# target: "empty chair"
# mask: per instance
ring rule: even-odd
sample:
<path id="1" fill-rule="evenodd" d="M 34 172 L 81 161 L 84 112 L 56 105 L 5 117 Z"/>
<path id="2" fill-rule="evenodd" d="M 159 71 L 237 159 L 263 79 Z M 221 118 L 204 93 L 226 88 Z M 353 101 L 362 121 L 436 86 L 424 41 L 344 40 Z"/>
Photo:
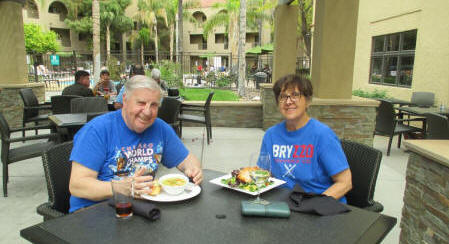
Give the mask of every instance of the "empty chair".
<path id="1" fill-rule="evenodd" d="M 74 143 L 71 141 L 56 145 L 43 152 L 42 159 L 48 193 L 48 202 L 42 204 L 37 207 L 37 213 L 43 216 L 44 221 L 62 216 L 68 213 L 69 209 L 70 192 L 69 191 L 69 182 L 72 164 L 69 160 L 71 151 Z"/>
<path id="2" fill-rule="evenodd" d="M 427 113 L 426 115 L 425 113 L 426 119 L 427 128 L 426 133 L 426 139 L 449 139 L 449 125 L 448 118 L 445 116 L 440 115 L 435 113 Z"/>
<path id="3" fill-rule="evenodd" d="M 434 93 L 430 92 L 413 92 L 412 95 L 411 99 L 411 103 L 417 106 L 422 107 L 430 107 L 434 105 L 435 95 Z"/>
<path id="4" fill-rule="evenodd" d="M 0 127 L 2 147 L 1 148 L 1 159 L 3 167 L 3 191 L 5 198 L 8 195 L 7 186 L 9 180 L 9 176 L 8 165 L 16 162 L 36 157 L 41 156 L 44 150 L 54 144 L 54 141 L 42 142 L 38 142 L 33 144 L 29 144 L 19 147 L 11 147 L 11 144 L 17 142 L 28 141 L 42 139 L 57 139 L 59 135 L 55 133 L 39 135 L 25 137 L 11 138 L 11 133 L 16 132 L 28 130 L 34 130 L 46 128 L 48 127 L 44 126 L 39 126 L 29 127 L 14 129 L 10 129 L 9 125 L 3 115 L 0 112 Z"/>
<path id="5" fill-rule="evenodd" d="M 348 204 L 365 209 L 370 211 L 379 212 L 383 211 L 383 205 L 380 203 L 373 200 L 377 178 L 382 157 L 382 152 L 378 150 L 363 144 L 346 140 L 342 140 L 342 147 L 348 161 L 352 176 L 352 188 L 346 195 Z"/>
<path id="6" fill-rule="evenodd" d="M 182 123 L 185 122 L 200 123 L 205 125 L 206 126 L 207 136 L 207 143 L 209 144 L 212 137 L 211 121 L 210 112 L 210 104 L 214 94 L 214 92 L 210 92 L 206 101 L 204 105 L 203 106 L 199 105 L 189 105 L 183 104 L 181 107 L 181 114 L 179 115 L 180 127 L 179 125 L 180 131 L 180 135 L 182 135 Z M 196 112 L 202 114 L 200 115 L 186 114 L 185 112 Z"/>
<path id="7" fill-rule="evenodd" d="M 38 100 L 31 88 L 22 88 L 24 89 L 20 89 L 19 93 L 23 101 L 24 105 L 23 118 L 23 122 L 22 126 L 25 127 L 26 123 L 33 122 L 37 126 L 39 121 L 47 121 L 48 119 L 48 114 L 44 114 L 40 115 L 39 111 L 44 109 L 46 110 L 50 110 L 52 105 L 48 104 L 39 104 Z M 22 135 L 24 138 L 25 134 L 25 131 L 22 131 Z M 36 128 L 35 133 L 38 134 L 38 130 Z"/>
<path id="8" fill-rule="evenodd" d="M 179 122 L 178 118 L 180 111 L 181 105 L 181 101 L 175 98 L 169 97 L 165 97 L 163 100 L 158 112 L 158 117 L 165 121 L 166 123 L 170 124 L 177 134 L 180 135 L 179 128 Z"/>
<path id="9" fill-rule="evenodd" d="M 59 95 L 55 96 L 52 96 L 51 98 L 52 110 L 52 114 L 66 114 L 71 113 L 71 100 L 75 98 L 79 98 L 82 96 L 70 95 Z"/>
<path id="10" fill-rule="evenodd" d="M 106 112 L 108 111 L 108 107 L 107 102 L 103 97 L 81 97 L 79 98 L 75 98 L 71 100 L 71 113 L 81 113 L 100 112 Z"/>
<path id="11" fill-rule="evenodd" d="M 403 122 L 410 121 L 424 121 L 424 118 L 404 119 L 400 119 L 398 118 L 392 103 L 385 100 L 380 100 L 381 103 L 378 108 L 376 119 L 375 134 L 389 136 L 389 140 L 387 152 L 387 156 L 389 156 L 391 147 L 392 140 L 394 135 L 398 135 L 398 148 L 400 148 L 402 134 L 414 132 L 423 132 L 424 130 L 417 127 L 412 126 L 403 124 Z"/>

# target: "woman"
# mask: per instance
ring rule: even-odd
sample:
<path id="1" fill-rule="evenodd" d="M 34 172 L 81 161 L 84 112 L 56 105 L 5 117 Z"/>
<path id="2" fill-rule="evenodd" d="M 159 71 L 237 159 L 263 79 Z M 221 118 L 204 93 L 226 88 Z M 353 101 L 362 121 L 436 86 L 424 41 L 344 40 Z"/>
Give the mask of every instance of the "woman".
<path id="1" fill-rule="evenodd" d="M 333 131 L 326 125 L 308 116 L 307 109 L 311 102 L 313 91 L 311 83 L 308 79 L 293 75 L 288 75 L 275 82 L 273 89 L 278 107 L 285 120 L 278 124 L 268 129 L 262 141 L 261 152 L 268 152 L 271 157 L 271 169 L 273 176 L 286 181 L 286 187 L 293 188 L 297 183 L 307 192 L 327 195 L 346 203 L 345 195 L 352 187 L 350 170 L 339 140 Z"/>
<path id="2" fill-rule="evenodd" d="M 94 92 L 94 94 L 104 96 L 117 95 L 117 92 L 114 84 L 110 80 L 110 75 L 109 71 L 105 70 L 102 70 L 100 74 L 100 82 L 97 83 L 93 90 Z"/>

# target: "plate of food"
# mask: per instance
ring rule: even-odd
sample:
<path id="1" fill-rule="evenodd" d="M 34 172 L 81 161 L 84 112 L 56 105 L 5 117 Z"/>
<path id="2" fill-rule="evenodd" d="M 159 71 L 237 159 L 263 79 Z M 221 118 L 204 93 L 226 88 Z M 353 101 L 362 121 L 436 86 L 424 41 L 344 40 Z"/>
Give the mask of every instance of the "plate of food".
<path id="1" fill-rule="evenodd" d="M 231 174 L 227 174 L 211 180 L 209 182 L 223 187 L 238 191 L 255 196 L 259 195 L 258 194 L 257 186 L 259 186 L 259 192 L 262 193 L 268 191 L 281 185 L 286 183 L 285 181 L 272 177 L 268 171 L 261 169 L 257 167 L 246 167 L 237 170 L 233 170 Z"/>
<path id="2" fill-rule="evenodd" d="M 155 181 L 151 189 L 152 190 L 151 194 L 147 194 L 141 195 L 142 198 L 148 200 L 158 202 L 173 202 L 180 201 L 192 198 L 198 195 L 201 191 L 201 187 L 192 183 L 189 183 L 188 179 L 186 176 L 179 174 L 167 174 Z"/>

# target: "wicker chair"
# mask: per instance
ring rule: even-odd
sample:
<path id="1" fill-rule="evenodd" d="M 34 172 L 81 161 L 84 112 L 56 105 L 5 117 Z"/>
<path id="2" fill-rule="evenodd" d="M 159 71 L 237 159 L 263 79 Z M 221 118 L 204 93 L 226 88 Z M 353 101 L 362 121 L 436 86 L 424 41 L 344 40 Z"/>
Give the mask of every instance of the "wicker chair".
<path id="1" fill-rule="evenodd" d="M 348 204 L 375 212 L 382 212 L 384 208 L 382 204 L 373 200 L 377 178 L 382 157 L 382 152 L 378 150 L 360 143 L 344 140 L 342 140 L 342 147 L 348 161 L 352 175 L 352 182 L 353 188 L 346 195 Z"/>
<path id="2" fill-rule="evenodd" d="M 199 105 L 189 105 L 183 104 L 181 107 L 181 113 L 179 116 L 180 126 L 180 134 L 182 137 L 182 123 L 185 122 L 200 123 L 205 125 L 206 126 L 207 136 L 207 143 L 209 144 L 212 137 L 212 129 L 210 111 L 210 106 L 212 98 L 213 98 L 214 92 L 210 92 L 207 99 L 203 106 Z M 197 115 L 187 114 L 184 112 L 198 112 L 203 114 L 201 115 Z"/>
<path id="3" fill-rule="evenodd" d="M 419 107 L 430 107 L 434 105 L 435 95 L 434 93 L 430 92 L 413 92 L 411 98 L 411 103 Z"/>
<path id="4" fill-rule="evenodd" d="M 75 98 L 79 98 L 82 96 L 70 95 L 56 95 L 58 96 L 53 96 L 51 97 L 52 111 L 53 114 L 66 114 L 71 113 L 71 100 Z"/>
<path id="5" fill-rule="evenodd" d="M 22 126 L 25 127 L 27 122 L 28 123 L 33 122 L 37 126 L 39 121 L 48 121 L 48 114 L 45 114 L 39 115 L 39 110 L 50 110 L 51 108 L 51 104 L 39 104 L 38 100 L 31 88 L 22 88 L 24 89 L 20 89 L 19 93 L 23 101 L 24 105 L 23 118 L 23 122 Z M 22 136 L 25 137 L 25 131 L 22 131 Z M 38 132 L 38 129 L 35 129 L 35 133 L 37 136 Z"/>
<path id="6" fill-rule="evenodd" d="M 48 202 L 42 204 L 37 207 L 37 213 L 43 216 L 44 221 L 62 216 L 68 213 L 70 197 L 69 187 L 69 183 L 71 171 L 71 164 L 69 161 L 71 151 L 74 143 L 70 141 L 55 146 L 50 148 L 43 153 L 42 158 L 44 171 L 47 184 L 48 196 Z"/>
<path id="7" fill-rule="evenodd" d="M 181 105 L 181 101 L 177 100 L 179 99 L 169 97 L 165 97 L 162 102 L 162 104 L 158 112 L 158 117 L 165 121 L 166 123 L 170 124 L 177 134 L 180 135 L 179 128 L 179 122 L 178 118 L 180 111 Z"/>
<path id="8" fill-rule="evenodd" d="M 424 130 L 420 128 L 404 124 L 402 122 L 419 121 L 424 121 L 426 118 L 403 119 L 399 119 L 396 113 L 392 103 L 385 100 L 381 100 L 380 99 L 381 103 L 378 108 L 376 119 L 376 123 L 375 130 L 374 134 L 383 135 L 389 136 L 389 141 L 387 151 L 387 156 L 389 156 L 393 137 L 394 135 L 398 135 L 398 148 L 400 148 L 402 134 L 414 132 L 423 132 Z"/>
<path id="9" fill-rule="evenodd" d="M 79 98 L 75 98 L 71 100 L 71 113 L 81 113 L 100 112 L 106 112 L 108 111 L 108 107 L 107 102 L 103 97 L 81 97 Z"/>
<path id="10" fill-rule="evenodd" d="M 440 115 L 435 113 L 427 113 L 426 116 L 426 122 L 427 126 L 426 135 L 426 139 L 449 139 L 449 125 L 448 118 L 445 116 Z"/>
<path id="11" fill-rule="evenodd" d="M 54 141 L 43 142 L 39 142 L 32 144 L 27 144 L 23 146 L 11 148 L 11 144 L 17 142 L 37 140 L 44 139 L 53 139 L 57 140 L 59 134 L 55 133 L 38 135 L 25 137 L 11 138 L 11 133 L 16 132 L 23 132 L 27 130 L 34 130 L 47 128 L 47 126 L 38 126 L 14 129 L 10 129 L 9 125 L 3 115 L 0 112 L 0 130 L 2 146 L 1 149 L 1 159 L 3 167 L 3 189 L 4 197 L 8 197 L 7 185 L 9 180 L 9 176 L 8 165 L 16 162 L 36 157 L 41 156 L 43 151 L 50 146 L 54 145 Z"/>

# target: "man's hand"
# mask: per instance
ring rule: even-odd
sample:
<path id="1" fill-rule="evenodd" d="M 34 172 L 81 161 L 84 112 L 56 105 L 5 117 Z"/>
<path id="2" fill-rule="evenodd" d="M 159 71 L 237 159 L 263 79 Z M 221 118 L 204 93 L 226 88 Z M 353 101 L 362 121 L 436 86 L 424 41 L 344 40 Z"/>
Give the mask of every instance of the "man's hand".
<path id="1" fill-rule="evenodd" d="M 134 191 L 135 197 L 140 197 L 140 195 L 145 194 L 150 194 L 151 192 L 151 188 L 153 185 L 153 177 L 151 176 L 142 176 L 144 173 L 146 169 L 144 168 L 140 168 L 139 171 L 137 171 L 134 177 Z"/>
<path id="2" fill-rule="evenodd" d="M 192 179 L 195 184 L 198 185 L 202 182 L 203 178 L 202 170 L 201 168 L 201 164 L 199 161 L 193 154 L 189 153 L 189 154 L 184 161 L 180 163 L 177 167 L 179 170 L 183 171 L 186 176 Z"/>

